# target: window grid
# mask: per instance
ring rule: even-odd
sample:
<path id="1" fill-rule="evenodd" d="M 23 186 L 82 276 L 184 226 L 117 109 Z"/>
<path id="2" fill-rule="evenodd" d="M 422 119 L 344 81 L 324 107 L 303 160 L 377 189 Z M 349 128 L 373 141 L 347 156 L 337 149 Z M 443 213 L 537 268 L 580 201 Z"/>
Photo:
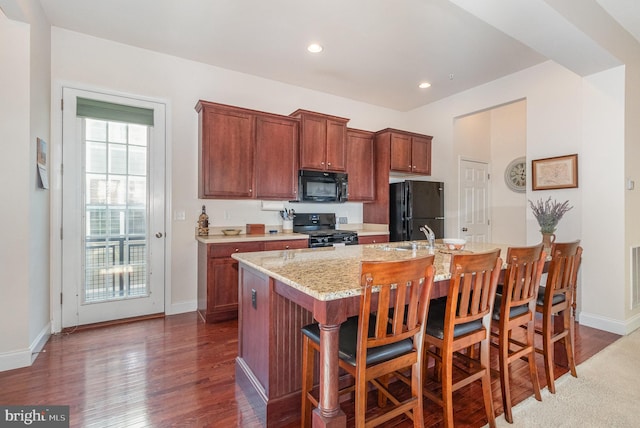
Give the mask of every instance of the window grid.
<path id="1" fill-rule="evenodd" d="M 84 285 L 82 296 L 83 304 L 134 297 L 148 296 L 148 269 L 146 209 L 147 205 L 147 126 L 91 119 L 85 119 L 85 165 L 84 196 L 85 200 Z"/>

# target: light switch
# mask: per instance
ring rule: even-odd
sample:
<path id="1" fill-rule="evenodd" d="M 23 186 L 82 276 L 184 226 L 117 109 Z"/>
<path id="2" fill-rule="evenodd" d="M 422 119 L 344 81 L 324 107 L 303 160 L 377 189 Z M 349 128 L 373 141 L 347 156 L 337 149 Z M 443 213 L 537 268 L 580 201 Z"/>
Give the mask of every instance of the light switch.
<path id="1" fill-rule="evenodd" d="M 174 212 L 174 220 L 177 221 L 185 221 L 186 217 L 185 211 L 183 210 L 179 210 Z"/>

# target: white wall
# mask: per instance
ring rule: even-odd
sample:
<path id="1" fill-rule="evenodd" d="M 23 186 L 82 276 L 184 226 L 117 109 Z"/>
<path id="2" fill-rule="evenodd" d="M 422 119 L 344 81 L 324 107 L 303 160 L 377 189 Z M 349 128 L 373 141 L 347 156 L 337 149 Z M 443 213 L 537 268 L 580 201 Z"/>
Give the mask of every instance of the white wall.
<path id="1" fill-rule="evenodd" d="M 50 73 L 51 50 L 50 28 L 38 1 L 25 2 L 29 5 L 28 14 L 30 25 L 30 114 L 29 177 L 30 208 L 29 213 L 29 271 L 30 275 L 29 288 L 29 312 L 30 316 L 29 333 L 29 341 L 32 345 L 38 341 L 42 345 L 50 333 L 50 240 L 50 190 L 41 189 L 35 169 L 37 153 L 36 140 L 40 138 L 50 144 L 51 71 Z"/>
<path id="2" fill-rule="evenodd" d="M 0 210 L 0 273 L 2 277 L 0 284 L 0 370 L 28 365 L 30 356 L 26 352 L 29 346 L 28 337 L 29 259 L 28 223 L 29 219 L 30 177 L 34 170 L 25 166 L 31 165 L 30 153 L 29 114 L 29 48 L 29 25 L 7 19 L 0 11 L 0 64 L 12 64 L 11 67 L 0 67 L 0 116 L 2 123 L 0 130 L 0 142 L 4 154 L 0 158 L 0 180 L 3 184 L 3 198 L 10 209 Z"/>
<path id="3" fill-rule="evenodd" d="M 625 172 L 620 162 L 624 160 L 624 104 L 625 94 L 624 83 L 625 67 L 620 67 L 590 76 L 583 80 L 584 104 L 583 108 L 584 122 L 583 144 L 586 149 L 581 152 L 579 159 L 581 171 L 579 184 L 583 190 L 583 201 L 582 220 L 584 230 L 582 244 L 585 249 L 581 268 L 582 290 L 579 301 L 581 308 L 581 322 L 621 333 L 627 333 L 625 313 L 628 301 L 627 274 L 624 263 L 628 256 L 625 245 L 625 212 L 624 208 L 625 188 Z"/>
<path id="4" fill-rule="evenodd" d="M 277 213 L 272 211 L 259 211 L 260 201 L 198 200 L 197 195 L 197 114 L 194 109 L 196 102 L 200 99 L 286 115 L 300 108 L 350 118 L 349 127 L 374 131 L 388 127 L 417 131 L 407 127 L 406 114 L 365 104 L 342 98 L 173 57 L 60 29 L 52 28 L 52 78 L 55 86 L 62 83 L 168 100 L 171 112 L 169 142 L 172 167 L 171 212 L 186 210 L 186 221 L 172 221 L 171 299 L 166 308 L 167 313 L 196 309 L 196 255 L 195 226 L 202 204 L 206 205 L 213 226 L 242 225 L 249 223 L 279 224 Z M 311 210 L 334 211 L 341 216 L 347 216 L 352 223 L 362 222 L 362 204 L 348 203 L 343 205 L 319 206 L 296 205 L 296 211 Z M 53 146 L 60 144 L 60 114 L 56 111 L 52 121 L 54 127 Z"/>
<path id="5" fill-rule="evenodd" d="M 445 236 L 457 237 L 461 235 L 461 226 L 459 215 L 459 167 L 460 159 L 486 163 L 490 169 L 491 162 L 491 115 L 488 110 L 453 119 L 454 135 L 450 168 L 451 175 L 446 181 L 448 191 L 444 202 L 449 208 L 445 214 L 446 222 L 445 226 L 448 231 Z M 456 199 L 451 200 L 452 196 Z"/>
<path id="6" fill-rule="evenodd" d="M 521 100 L 506 105 L 491 109 L 491 202 L 491 224 L 492 242 L 508 242 L 512 245 L 526 245 L 527 241 L 526 224 L 526 216 L 527 206 L 526 193 L 518 193 L 511 190 L 505 183 L 504 176 L 506 167 L 515 159 L 526 155 L 526 101 Z"/>
<path id="7" fill-rule="evenodd" d="M 453 159 L 459 158 L 489 163 L 491 178 L 489 182 L 490 228 L 490 242 L 507 242 L 513 245 L 526 245 L 526 194 L 512 192 L 504 183 L 504 170 L 513 159 L 524 156 L 526 152 L 526 101 L 520 100 L 515 102 L 459 117 L 454 119 Z M 456 204 L 451 210 L 448 217 L 451 228 L 457 227 L 457 201 L 451 201 Z M 450 182 L 448 187 L 457 188 L 458 181 L 456 176 L 456 182 Z M 457 229 L 451 231 L 457 237 Z"/>
<path id="8" fill-rule="evenodd" d="M 615 109 L 604 114 L 595 114 L 598 98 L 616 98 L 624 79 L 616 73 L 593 78 L 598 87 L 597 94 L 585 93 L 584 82 L 590 82 L 552 62 L 547 62 L 420 108 L 410 112 L 411 122 L 422 127 L 418 132 L 427 130 L 438 137 L 438 145 L 434 147 L 435 156 L 448 162 L 454 160 L 455 146 L 453 132 L 455 118 L 518 100 L 526 99 L 526 156 L 528 160 L 577 153 L 579 157 L 579 188 L 533 192 L 528 188 L 526 198 L 533 199 L 552 197 L 560 201 L 568 200 L 575 208 L 567 213 L 560 223 L 556 234 L 559 241 L 582 239 L 586 253 L 592 253 L 583 263 L 579 293 L 583 306 L 592 316 L 584 320 L 589 325 L 616 331 L 625 323 L 624 303 L 615 292 L 604 303 L 596 290 L 603 287 L 603 282 L 589 278 L 587 274 L 596 269 L 609 278 L 607 284 L 617 289 L 624 287 L 624 270 L 621 266 L 620 250 L 626 244 L 616 234 L 603 242 L 600 237 L 607 232 L 595 232 L 597 223 L 602 224 L 602 218 L 595 219 L 605 206 L 612 211 L 624 211 L 624 201 L 618 192 L 601 192 L 595 182 L 600 179 L 605 171 L 624 170 L 624 156 L 617 153 L 625 142 L 616 138 L 608 139 L 606 144 L 586 135 L 584 121 L 589 120 L 589 129 L 598 128 L 618 133 L 621 112 Z M 539 227 L 530 210 L 527 210 L 526 233 L 528 245 L 540 242 Z M 444 181 L 455 181 L 458 171 L 452 168 L 447 171 L 438 169 Z M 447 211 L 454 211 L 457 195 L 448 195 Z M 585 96 L 592 113 L 583 119 Z M 599 154 L 611 144 L 612 154 L 603 158 Z M 594 170 L 591 159 L 600 158 L 598 168 Z M 606 323 L 595 319 L 599 314 L 606 319 Z M 583 221 L 588 222 L 588 227 L 583 228 Z M 585 179 L 585 172 L 590 175 L 590 179 Z M 606 241 L 607 251 L 602 250 Z M 607 176 L 606 181 L 616 179 Z"/>
<path id="9" fill-rule="evenodd" d="M 29 24 L 9 19 L 0 10 L 0 73 L 0 116 L 2 123 L 0 131 L 3 153 L 0 160 L 0 180 L 3 184 L 3 196 L 7 205 L 0 215 L 0 273 L 2 277 L 0 284 L 0 371 L 32 364 L 32 354 L 40 349 L 50 332 L 49 323 L 49 205 L 48 192 L 38 188 L 36 161 L 36 137 L 49 141 L 49 100 L 50 88 L 49 51 L 49 28 L 38 2 L 24 1 L 17 10 Z"/>

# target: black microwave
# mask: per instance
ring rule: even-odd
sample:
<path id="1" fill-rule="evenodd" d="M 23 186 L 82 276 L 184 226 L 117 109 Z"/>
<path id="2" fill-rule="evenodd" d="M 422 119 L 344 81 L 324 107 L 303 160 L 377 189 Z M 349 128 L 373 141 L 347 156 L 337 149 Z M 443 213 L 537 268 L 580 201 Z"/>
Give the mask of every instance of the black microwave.
<path id="1" fill-rule="evenodd" d="M 299 170 L 298 202 L 323 202 L 327 203 L 346 202 L 348 198 L 348 185 L 347 174 L 341 173 L 328 172 L 304 170 Z"/>

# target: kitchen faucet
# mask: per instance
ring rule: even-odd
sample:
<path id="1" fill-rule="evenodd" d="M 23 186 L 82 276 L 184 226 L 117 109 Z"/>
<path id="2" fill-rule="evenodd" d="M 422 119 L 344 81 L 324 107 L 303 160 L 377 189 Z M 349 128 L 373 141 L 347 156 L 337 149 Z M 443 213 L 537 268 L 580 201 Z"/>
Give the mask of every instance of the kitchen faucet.
<path id="1" fill-rule="evenodd" d="M 435 234 L 431 228 L 430 228 L 426 225 L 422 226 L 421 226 L 419 230 L 423 232 L 425 234 L 426 238 L 428 241 L 429 249 L 434 249 Z"/>

